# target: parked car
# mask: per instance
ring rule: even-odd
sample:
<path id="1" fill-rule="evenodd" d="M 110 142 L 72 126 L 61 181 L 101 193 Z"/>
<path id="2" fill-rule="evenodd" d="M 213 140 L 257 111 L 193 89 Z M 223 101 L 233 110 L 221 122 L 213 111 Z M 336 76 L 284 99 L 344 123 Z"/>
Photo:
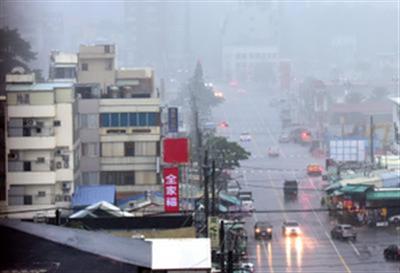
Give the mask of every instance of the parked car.
<path id="1" fill-rule="evenodd" d="M 239 199 L 241 200 L 241 207 L 242 211 L 247 212 L 253 212 L 254 210 L 254 204 L 252 196 L 252 192 L 246 191 L 239 191 L 238 195 L 237 193 Z"/>
<path id="2" fill-rule="evenodd" d="M 392 261 L 396 260 L 400 260 L 400 247 L 397 245 L 393 244 L 384 249 L 383 254 L 385 259 L 388 260 L 392 260 Z"/>
<path id="3" fill-rule="evenodd" d="M 355 241 L 357 236 L 356 232 L 353 227 L 353 226 L 346 224 L 337 224 L 331 231 L 331 235 L 332 239 L 337 239 L 344 240 L 349 239 Z"/>
<path id="4" fill-rule="evenodd" d="M 282 133 L 279 138 L 279 142 L 282 143 L 289 143 L 291 139 L 290 136 L 290 134 L 288 133 Z"/>
<path id="5" fill-rule="evenodd" d="M 295 221 L 285 221 L 282 226 L 282 233 L 284 236 L 288 236 L 295 235 L 297 236 L 301 234 L 301 230 L 299 224 Z"/>
<path id="6" fill-rule="evenodd" d="M 389 218 L 389 223 L 392 224 L 397 225 L 395 226 L 400 225 L 400 215 L 395 215 Z"/>
<path id="7" fill-rule="evenodd" d="M 316 164 L 309 164 L 307 167 L 307 174 L 310 175 L 322 175 L 322 167 L 320 165 Z"/>
<path id="8" fill-rule="evenodd" d="M 257 240 L 261 239 L 260 238 L 272 240 L 272 224 L 266 221 L 257 221 L 254 227 L 254 238 Z"/>
<path id="9" fill-rule="evenodd" d="M 268 155 L 271 157 L 278 157 L 280 155 L 280 151 L 278 147 L 269 147 L 268 150 Z"/>

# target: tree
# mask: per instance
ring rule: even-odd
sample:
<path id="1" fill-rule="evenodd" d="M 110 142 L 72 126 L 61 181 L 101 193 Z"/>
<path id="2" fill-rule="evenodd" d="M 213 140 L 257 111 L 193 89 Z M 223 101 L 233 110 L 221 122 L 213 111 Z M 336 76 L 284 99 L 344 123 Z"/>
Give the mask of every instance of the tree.
<path id="1" fill-rule="evenodd" d="M 217 189 L 225 188 L 228 182 L 231 178 L 227 172 L 227 170 L 231 170 L 237 167 L 240 167 L 240 161 L 248 159 L 251 155 L 251 153 L 247 151 L 237 143 L 229 141 L 224 137 L 212 136 L 208 138 L 206 143 L 208 148 L 210 152 L 210 156 L 215 160 L 216 166 L 216 179 Z"/>
<path id="2" fill-rule="evenodd" d="M 191 94 L 192 98 L 192 102 L 200 113 L 207 114 L 210 112 L 211 108 L 219 104 L 223 100 L 215 96 L 213 91 L 211 87 L 206 86 L 203 77 L 203 71 L 201 63 L 197 62 L 195 69 L 194 74 L 190 80 L 188 85 L 188 89 Z"/>
<path id="3" fill-rule="evenodd" d="M 27 70 L 29 70 L 27 63 L 36 59 L 36 54 L 31 49 L 31 45 L 26 40 L 22 39 L 17 29 L 11 30 L 7 28 L 3 29 L 0 29 L 0 81 L 5 81 L 5 75 L 11 71 L 15 67 L 20 66 Z"/>

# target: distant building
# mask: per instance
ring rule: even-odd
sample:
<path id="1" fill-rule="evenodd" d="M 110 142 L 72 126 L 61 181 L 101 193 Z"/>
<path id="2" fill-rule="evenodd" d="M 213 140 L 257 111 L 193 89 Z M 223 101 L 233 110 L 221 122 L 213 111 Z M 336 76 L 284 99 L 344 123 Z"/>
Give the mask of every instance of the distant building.
<path id="1" fill-rule="evenodd" d="M 6 102 L 5 85 L 1 84 L 0 87 L 0 207 L 6 206 L 7 188 L 6 180 L 7 168 L 7 162 L 6 147 L 7 141 L 6 143 L 7 135 L 7 107 Z"/>
<path id="2" fill-rule="evenodd" d="M 115 84 L 115 59 L 116 49 L 115 45 L 111 44 L 105 44 L 103 45 L 80 45 L 79 49 L 78 58 L 78 83 L 83 84 L 88 84 L 99 83 L 102 90 L 102 92 L 106 92 L 108 86 Z"/>
<path id="3" fill-rule="evenodd" d="M 78 141 L 77 128 L 74 122 L 77 118 L 74 111 L 76 104 L 74 98 L 72 83 L 35 83 L 34 74 L 26 74 L 22 71 L 16 70 L 14 74 L 7 74 L 6 79 L 7 107 L 8 115 L 7 140 L 8 168 L 7 172 L 8 202 L 9 207 L 29 207 L 33 209 L 48 208 L 53 208 L 58 205 L 62 206 L 70 201 L 73 190 L 75 176 L 78 172 L 79 161 L 76 157 L 78 149 Z"/>
<path id="4" fill-rule="evenodd" d="M 77 75 L 77 71 L 78 59 L 77 54 L 60 52 L 54 50 L 51 54 L 50 59 L 49 80 L 53 82 L 71 82 L 76 83 Z"/>

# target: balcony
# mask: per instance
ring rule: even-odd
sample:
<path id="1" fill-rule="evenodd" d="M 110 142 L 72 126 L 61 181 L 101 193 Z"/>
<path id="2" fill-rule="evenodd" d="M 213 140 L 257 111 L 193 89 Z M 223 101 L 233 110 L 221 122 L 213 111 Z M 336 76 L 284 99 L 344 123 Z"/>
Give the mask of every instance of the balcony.
<path id="1" fill-rule="evenodd" d="M 148 170 L 155 171 L 157 168 L 157 156 L 150 156 L 146 157 L 105 157 L 101 158 L 101 171 L 113 171 L 134 170 Z"/>
<path id="2" fill-rule="evenodd" d="M 9 185 L 44 185 L 55 184 L 56 180 L 56 176 L 55 172 L 8 172 L 7 174 L 7 178 Z"/>
<path id="3" fill-rule="evenodd" d="M 56 115 L 55 106 L 53 105 L 9 105 L 8 108 L 8 116 L 12 118 L 22 118 L 27 117 L 31 118 L 40 117 L 40 118 L 47 117 L 55 117 Z"/>
<path id="4" fill-rule="evenodd" d="M 44 136 L 42 137 L 9 137 L 8 140 L 8 145 L 9 149 L 21 150 L 30 149 L 28 150 L 50 149 L 54 149 L 56 146 L 56 138 L 53 136 Z"/>

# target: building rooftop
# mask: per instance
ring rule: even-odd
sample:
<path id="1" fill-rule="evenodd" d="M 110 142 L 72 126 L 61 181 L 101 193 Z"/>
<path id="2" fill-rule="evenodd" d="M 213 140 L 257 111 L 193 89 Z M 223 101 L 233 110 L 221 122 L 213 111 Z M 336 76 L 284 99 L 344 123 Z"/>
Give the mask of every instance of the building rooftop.
<path id="1" fill-rule="evenodd" d="M 103 201 L 105 201 L 114 205 L 115 201 L 116 187 L 113 185 L 93 185 L 91 186 L 78 186 L 76 189 L 72 199 L 72 207 L 79 207 L 91 205 Z"/>
<path id="2" fill-rule="evenodd" d="M 73 87 L 73 83 L 67 83 L 56 82 L 52 83 L 45 83 L 25 84 L 7 84 L 6 87 L 6 91 L 9 92 L 33 91 L 51 91 L 58 88 L 71 88 Z"/>
<path id="3" fill-rule="evenodd" d="M 75 66 L 78 62 L 78 58 L 76 53 L 69 53 L 56 51 L 52 51 L 54 52 L 51 52 L 51 61 L 55 63 L 56 64 L 75 64 Z"/>

